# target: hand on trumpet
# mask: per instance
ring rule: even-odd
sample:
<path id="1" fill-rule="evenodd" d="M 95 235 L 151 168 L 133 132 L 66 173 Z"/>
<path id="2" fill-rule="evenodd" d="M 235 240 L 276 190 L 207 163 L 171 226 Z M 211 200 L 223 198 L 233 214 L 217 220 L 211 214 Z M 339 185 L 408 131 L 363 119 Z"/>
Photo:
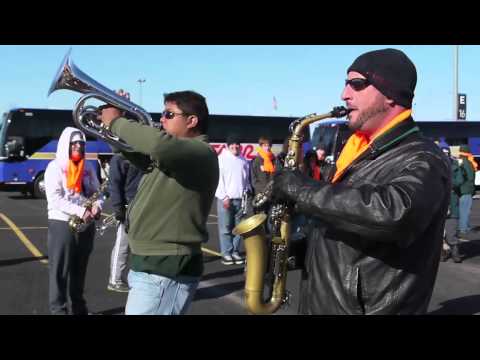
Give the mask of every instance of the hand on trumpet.
<path id="1" fill-rule="evenodd" d="M 121 110 L 110 105 L 106 104 L 98 107 L 99 112 L 100 112 L 99 116 L 99 120 L 108 128 L 110 127 L 111 123 L 114 119 L 119 117 L 124 116 L 125 112 Z M 117 94 L 124 97 L 128 100 L 130 100 L 130 93 L 123 90 L 124 89 L 118 89 Z"/>
<path id="2" fill-rule="evenodd" d="M 110 127 L 112 121 L 117 118 L 122 116 L 123 115 L 123 111 L 111 106 L 101 107 L 101 112 L 100 119 L 103 124 L 108 128 Z"/>

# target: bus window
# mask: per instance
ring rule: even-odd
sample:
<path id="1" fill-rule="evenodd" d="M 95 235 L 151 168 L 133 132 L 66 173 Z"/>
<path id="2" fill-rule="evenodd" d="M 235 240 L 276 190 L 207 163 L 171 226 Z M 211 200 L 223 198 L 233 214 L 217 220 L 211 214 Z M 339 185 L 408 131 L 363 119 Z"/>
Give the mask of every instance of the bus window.
<path id="1" fill-rule="evenodd" d="M 445 140 L 446 143 L 451 146 L 461 145 L 468 144 L 468 139 L 467 137 L 457 138 L 446 137 Z"/>
<path id="2" fill-rule="evenodd" d="M 313 148 L 320 148 L 326 151 L 326 157 L 333 161 L 337 159 L 338 155 L 346 141 L 351 134 L 351 130 L 349 129 L 347 125 L 337 125 L 321 126 L 320 125 L 315 128 L 311 137 L 311 144 Z"/>

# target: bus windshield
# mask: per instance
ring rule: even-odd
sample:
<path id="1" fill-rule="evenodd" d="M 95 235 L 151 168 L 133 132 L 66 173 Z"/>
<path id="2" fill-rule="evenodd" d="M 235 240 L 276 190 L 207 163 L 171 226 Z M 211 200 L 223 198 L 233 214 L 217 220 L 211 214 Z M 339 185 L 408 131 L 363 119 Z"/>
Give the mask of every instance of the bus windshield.
<path id="1" fill-rule="evenodd" d="M 22 139 L 26 155 L 29 156 L 52 140 L 57 140 L 66 126 L 74 126 L 72 117 L 62 112 L 48 112 L 44 110 L 30 109 L 22 109 L 15 111 L 11 111 L 11 116 L 9 120 L 5 141 L 8 141 L 13 138 L 18 138 Z"/>
<path id="2" fill-rule="evenodd" d="M 0 157 L 4 157 L 5 156 L 4 151 L 5 151 L 4 147 L 5 141 L 5 134 L 8 116 L 8 112 L 3 112 L 1 117 L 0 120 Z"/>

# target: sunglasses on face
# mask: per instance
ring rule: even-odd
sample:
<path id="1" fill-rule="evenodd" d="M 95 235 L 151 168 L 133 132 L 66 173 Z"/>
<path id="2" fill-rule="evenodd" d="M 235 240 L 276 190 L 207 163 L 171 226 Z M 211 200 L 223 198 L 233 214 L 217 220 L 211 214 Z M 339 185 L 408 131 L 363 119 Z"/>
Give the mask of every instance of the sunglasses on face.
<path id="1" fill-rule="evenodd" d="M 345 86 L 350 85 L 354 91 L 360 91 L 364 89 L 370 85 L 370 83 L 367 79 L 359 78 L 352 78 L 354 79 L 346 80 L 345 82 Z"/>
<path id="2" fill-rule="evenodd" d="M 177 113 L 170 111 L 166 111 L 166 110 L 161 113 L 161 116 L 167 119 L 172 119 L 177 115 L 188 115 L 185 113 Z"/>
<path id="3" fill-rule="evenodd" d="M 83 146 L 85 143 L 83 141 L 77 140 L 79 141 L 74 141 L 69 144 L 71 145 L 78 145 Z"/>

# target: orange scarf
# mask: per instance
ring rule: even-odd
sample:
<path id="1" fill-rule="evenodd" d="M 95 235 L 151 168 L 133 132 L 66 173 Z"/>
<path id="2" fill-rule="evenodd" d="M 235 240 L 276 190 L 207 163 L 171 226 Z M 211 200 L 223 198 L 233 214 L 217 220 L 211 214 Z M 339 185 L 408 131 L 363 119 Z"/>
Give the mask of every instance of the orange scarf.
<path id="1" fill-rule="evenodd" d="M 357 131 L 349 138 L 342 151 L 336 163 L 337 170 L 332 180 L 332 184 L 338 181 L 350 164 L 369 148 L 369 145 L 377 138 L 398 124 L 410 117 L 412 110 L 408 109 L 399 114 L 390 121 L 382 128 L 377 131 L 370 139 L 364 134 Z"/>
<path id="2" fill-rule="evenodd" d="M 274 154 L 271 152 L 266 152 L 263 148 L 259 147 L 256 149 L 257 153 L 261 156 L 264 162 L 264 172 L 272 173 L 275 172 L 275 166 L 273 163 L 274 158 L 275 160 Z"/>
<path id="3" fill-rule="evenodd" d="M 322 179 L 321 178 L 320 166 L 319 168 L 319 166 L 315 164 L 313 168 L 312 175 L 313 179 L 318 180 Z"/>
<path id="4" fill-rule="evenodd" d="M 82 183 L 83 177 L 84 163 L 85 159 L 80 160 L 77 164 L 70 159 L 68 164 L 67 173 L 67 188 L 73 190 L 77 193 L 82 193 Z"/>
<path id="5" fill-rule="evenodd" d="M 459 152 L 460 155 L 463 156 L 467 157 L 468 159 L 472 165 L 475 171 L 477 171 L 478 167 L 478 165 L 474 158 L 472 154 L 467 152 Z"/>

